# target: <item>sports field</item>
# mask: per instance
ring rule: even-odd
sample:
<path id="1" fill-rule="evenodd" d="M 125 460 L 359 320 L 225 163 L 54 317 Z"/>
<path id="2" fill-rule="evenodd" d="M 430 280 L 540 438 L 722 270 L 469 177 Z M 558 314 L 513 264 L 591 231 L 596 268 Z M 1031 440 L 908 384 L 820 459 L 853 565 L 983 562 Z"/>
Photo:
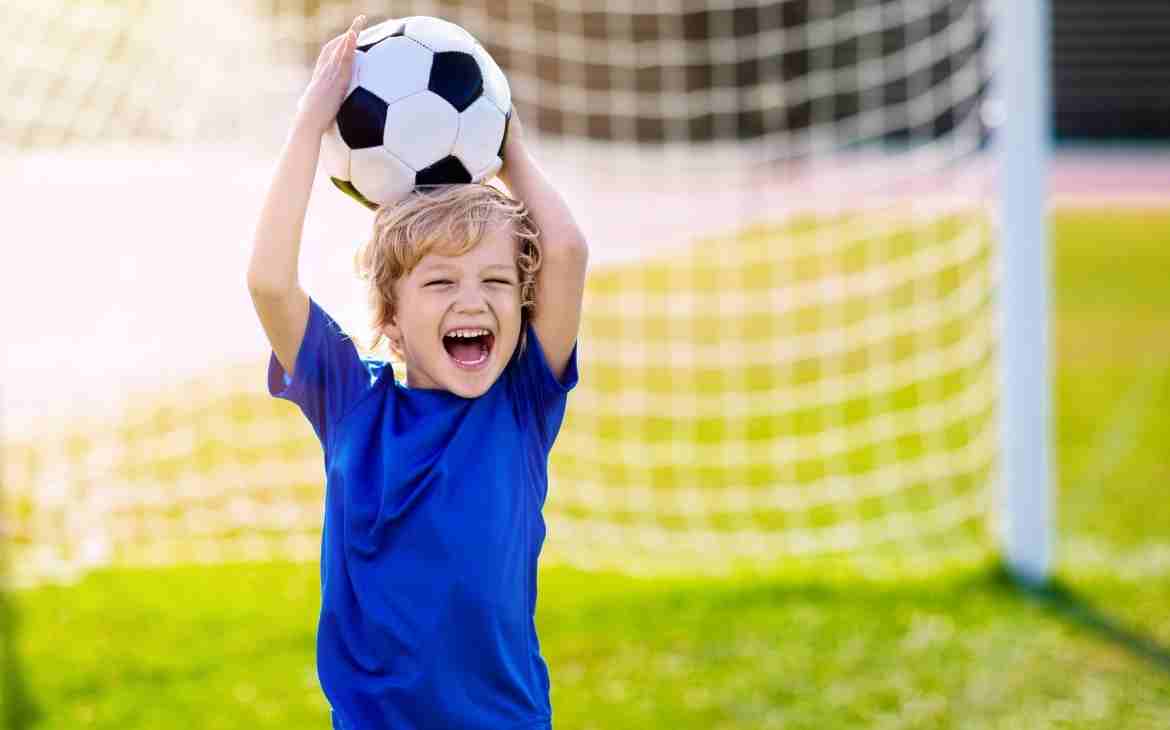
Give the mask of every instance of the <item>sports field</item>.
<path id="1" fill-rule="evenodd" d="M 798 564 L 750 579 L 636 579 L 546 566 L 540 578 L 538 628 L 552 680 L 554 727 L 569 728 L 1159 728 L 1170 727 L 1170 455 L 1170 250 L 1170 210 L 1097 209 L 1054 214 L 1054 345 L 1059 544 L 1057 579 L 1049 590 L 1029 594 L 1014 587 L 992 563 L 923 576 L 869 576 L 854 567 Z M 9 595 L 4 612 L 3 716 L 11 728 L 327 728 L 327 710 L 314 676 L 314 638 L 318 593 L 315 563 L 96 571 L 70 587 L 43 587 Z"/>

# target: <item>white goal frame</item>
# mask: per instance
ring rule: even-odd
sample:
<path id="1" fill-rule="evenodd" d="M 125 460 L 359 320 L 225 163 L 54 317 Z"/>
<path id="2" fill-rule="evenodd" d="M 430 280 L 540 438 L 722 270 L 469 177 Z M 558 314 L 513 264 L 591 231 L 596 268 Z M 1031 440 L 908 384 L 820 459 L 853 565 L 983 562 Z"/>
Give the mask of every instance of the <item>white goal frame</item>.
<path id="1" fill-rule="evenodd" d="M 994 139 L 998 175 L 1000 275 L 999 293 L 1000 349 L 1001 544 L 1008 567 L 1017 578 L 1032 585 L 1045 582 L 1050 572 L 1052 543 L 1049 330 L 1049 286 L 1047 200 L 1047 175 L 1050 141 L 1048 0 L 996 0 L 997 22 L 992 30 L 995 45 L 996 83 L 1002 119 Z"/>

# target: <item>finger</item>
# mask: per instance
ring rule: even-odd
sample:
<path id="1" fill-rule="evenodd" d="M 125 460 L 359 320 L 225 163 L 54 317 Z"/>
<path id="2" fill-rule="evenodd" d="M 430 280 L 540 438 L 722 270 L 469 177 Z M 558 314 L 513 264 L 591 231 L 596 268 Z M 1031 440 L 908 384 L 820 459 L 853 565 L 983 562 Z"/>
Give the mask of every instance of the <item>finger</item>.
<path id="1" fill-rule="evenodd" d="M 333 57 L 336 47 L 345 35 L 341 35 L 332 39 L 323 46 L 316 65 L 316 69 L 320 69 L 324 66 L 328 65 Z"/>
<path id="2" fill-rule="evenodd" d="M 350 28 L 331 39 L 327 45 L 335 47 L 336 46 L 344 43 L 350 35 L 351 30 L 356 37 L 357 32 L 351 23 Z"/>
<path id="3" fill-rule="evenodd" d="M 340 41 L 335 47 L 330 60 L 331 64 L 334 68 L 338 67 L 343 59 L 346 51 L 348 51 L 349 37 L 348 33 L 340 36 L 338 40 Z"/>
<path id="4" fill-rule="evenodd" d="M 337 62 L 333 65 L 332 70 L 333 75 L 337 77 L 345 76 L 350 73 L 354 52 L 353 49 L 356 43 L 356 38 L 352 35 L 339 46 Z"/>
<path id="5" fill-rule="evenodd" d="M 362 21 L 365 16 L 359 16 L 359 18 L 355 18 L 348 30 L 342 34 L 343 44 L 347 45 L 351 47 L 355 47 L 357 43 L 358 37 L 362 29 Z"/>
<path id="6" fill-rule="evenodd" d="M 346 48 L 346 42 L 343 41 L 337 48 L 329 67 L 329 72 L 332 78 L 340 75 L 344 62 L 344 55 Z"/>
<path id="7" fill-rule="evenodd" d="M 335 37 L 328 42 L 323 50 L 324 54 L 327 50 L 327 58 L 332 56 L 336 49 L 345 39 L 345 34 L 344 33 Z"/>

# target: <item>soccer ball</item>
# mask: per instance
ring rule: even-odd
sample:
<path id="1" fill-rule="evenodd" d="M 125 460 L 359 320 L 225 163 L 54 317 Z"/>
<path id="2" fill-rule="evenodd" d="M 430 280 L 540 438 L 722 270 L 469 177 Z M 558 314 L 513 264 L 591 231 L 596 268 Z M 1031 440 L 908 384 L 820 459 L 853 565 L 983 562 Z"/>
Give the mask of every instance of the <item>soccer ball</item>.
<path id="1" fill-rule="evenodd" d="M 492 178 L 503 165 L 503 143 L 511 113 L 511 97 L 507 80 L 497 64 L 471 34 L 454 23 L 427 15 L 388 20 L 363 30 L 358 36 L 350 85 L 335 120 L 322 139 L 322 158 L 326 173 L 337 187 L 371 210 L 400 201 L 418 185 L 430 185 L 481 182 Z"/>

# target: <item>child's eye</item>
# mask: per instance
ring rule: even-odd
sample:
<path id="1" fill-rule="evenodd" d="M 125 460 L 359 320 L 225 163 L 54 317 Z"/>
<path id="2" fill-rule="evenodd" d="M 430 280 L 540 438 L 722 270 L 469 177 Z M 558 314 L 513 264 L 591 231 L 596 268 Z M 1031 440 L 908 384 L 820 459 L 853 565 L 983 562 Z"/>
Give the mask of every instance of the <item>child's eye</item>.
<path id="1" fill-rule="evenodd" d="M 488 282 L 491 283 L 498 283 L 509 284 L 513 283 L 509 280 L 499 279 L 489 279 Z"/>
<path id="2" fill-rule="evenodd" d="M 427 283 L 423 286 L 429 286 L 441 284 L 446 284 L 450 283 L 450 280 L 435 280 Z"/>

